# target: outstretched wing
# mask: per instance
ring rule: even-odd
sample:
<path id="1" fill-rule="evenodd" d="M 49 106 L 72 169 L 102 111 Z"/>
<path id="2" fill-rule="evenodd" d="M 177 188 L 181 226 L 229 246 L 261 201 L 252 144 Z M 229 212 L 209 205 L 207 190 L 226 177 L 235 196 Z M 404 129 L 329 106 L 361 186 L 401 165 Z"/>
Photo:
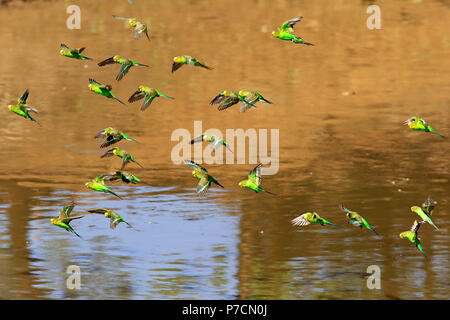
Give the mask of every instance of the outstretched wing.
<path id="1" fill-rule="evenodd" d="M 296 23 L 301 21 L 303 17 L 301 16 L 294 18 L 287 21 L 283 23 L 283 25 L 281 27 L 282 30 L 288 32 L 292 32 L 293 30 L 293 28 Z"/>
<path id="2" fill-rule="evenodd" d="M 129 70 L 132 66 L 131 62 L 130 64 L 122 64 L 122 65 L 116 78 L 117 81 L 119 81 L 127 74 Z"/>
<path id="3" fill-rule="evenodd" d="M 114 155 L 114 150 L 116 149 L 112 148 L 108 150 L 100 157 L 102 158 L 106 157 L 110 157 Z"/>
<path id="4" fill-rule="evenodd" d="M 149 107 L 153 100 L 156 96 L 155 94 L 146 94 L 143 102 L 142 103 L 140 110 L 143 111 L 147 109 Z"/>
<path id="5" fill-rule="evenodd" d="M 234 105 L 239 102 L 239 98 L 236 96 L 232 96 L 227 98 L 219 105 L 218 109 L 219 111 L 224 110 Z"/>
<path id="6" fill-rule="evenodd" d="M 29 90 L 27 88 L 26 90 L 23 94 L 18 100 L 18 103 L 21 104 L 25 104 L 29 94 Z"/>
<path id="7" fill-rule="evenodd" d="M 248 178 L 250 181 L 258 186 L 260 186 L 261 182 L 261 170 L 262 164 L 258 164 L 248 175 Z"/>
<path id="8" fill-rule="evenodd" d="M 147 92 L 145 92 L 138 90 L 128 99 L 128 102 L 134 102 L 139 100 L 145 97 L 146 93 Z"/>
<path id="9" fill-rule="evenodd" d="M 197 190 L 196 191 L 199 196 L 203 196 L 206 195 L 207 192 L 211 184 L 211 183 L 208 178 L 207 174 L 203 175 L 199 182 L 197 186 Z"/>
<path id="10" fill-rule="evenodd" d="M 420 223 L 416 220 L 415 220 L 410 230 L 411 231 L 415 233 L 417 233 L 417 232 L 420 227 L 421 223 Z"/>
<path id="11" fill-rule="evenodd" d="M 181 63 L 173 62 L 172 67 L 172 73 L 179 69 L 182 65 L 183 67 L 183 64 Z"/>
<path id="12" fill-rule="evenodd" d="M 109 210 L 101 208 L 99 209 L 92 209 L 87 211 L 91 213 L 103 214 L 107 212 Z"/>
<path id="13" fill-rule="evenodd" d="M 204 135 L 201 135 L 195 138 L 190 141 L 190 144 L 193 144 L 197 142 L 201 142 L 204 141 Z"/>
<path id="14" fill-rule="evenodd" d="M 75 205 L 76 204 L 72 203 L 71 204 L 64 206 L 60 211 L 59 215 L 59 219 L 66 219 L 70 217 L 70 213 L 71 213 Z"/>
<path id="15" fill-rule="evenodd" d="M 295 226 L 305 226 L 310 224 L 310 222 L 305 219 L 304 215 L 301 215 L 291 220 L 291 223 Z"/>
<path id="16" fill-rule="evenodd" d="M 114 61 L 114 57 L 109 57 L 111 58 L 108 58 L 98 63 L 98 66 L 104 66 L 109 64 L 113 64 L 117 62 Z"/>
<path id="17" fill-rule="evenodd" d="M 189 160 L 184 160 L 185 164 L 194 169 L 203 171 L 203 172 L 207 173 L 207 170 L 198 164 L 193 161 Z"/>

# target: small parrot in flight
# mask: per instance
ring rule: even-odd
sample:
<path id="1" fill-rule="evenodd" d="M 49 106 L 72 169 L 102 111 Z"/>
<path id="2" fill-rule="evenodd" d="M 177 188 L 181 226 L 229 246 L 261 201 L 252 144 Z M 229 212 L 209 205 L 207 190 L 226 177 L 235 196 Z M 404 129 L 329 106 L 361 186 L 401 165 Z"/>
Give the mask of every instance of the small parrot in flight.
<path id="1" fill-rule="evenodd" d="M 424 119 L 417 117 L 414 116 L 404 121 L 404 125 L 408 125 L 412 130 L 422 131 L 426 132 L 430 132 L 440 136 L 440 137 L 444 138 L 446 137 L 437 132 L 430 126 L 426 123 Z"/>
<path id="2" fill-rule="evenodd" d="M 337 225 L 330 222 L 319 216 L 316 212 L 307 212 L 291 220 L 291 223 L 295 226 L 306 226 L 312 223 L 323 225 L 331 225 L 335 226 Z"/>
<path id="3" fill-rule="evenodd" d="M 110 219 L 110 227 L 111 229 L 115 229 L 117 225 L 121 222 L 125 223 L 130 227 L 134 229 L 131 224 L 124 220 L 122 216 L 115 212 L 107 209 L 102 208 L 100 209 L 96 209 L 88 210 L 89 213 L 103 214 L 105 217 Z"/>
<path id="4" fill-rule="evenodd" d="M 136 140 L 132 139 L 129 137 L 124 133 L 114 128 L 110 127 L 109 127 L 102 130 L 94 136 L 95 139 L 99 138 L 106 137 L 106 140 L 99 147 L 104 148 L 116 143 L 124 139 L 135 142 L 137 142 Z"/>
<path id="5" fill-rule="evenodd" d="M 283 23 L 283 25 L 276 30 L 272 32 L 273 37 L 275 37 L 282 40 L 286 40 L 301 44 L 310 45 L 314 45 L 305 41 L 300 37 L 293 34 L 294 28 L 294 26 L 296 23 L 301 21 L 303 17 L 299 15 L 299 17 L 294 18 Z"/>
<path id="6" fill-rule="evenodd" d="M 261 170 L 262 164 L 258 164 L 248 175 L 248 179 L 240 181 L 238 185 L 242 188 L 247 188 L 253 190 L 256 194 L 260 191 L 268 193 L 274 195 L 274 194 L 260 187 L 261 183 Z"/>
<path id="7" fill-rule="evenodd" d="M 437 204 L 437 201 L 434 200 L 430 197 L 429 196 L 422 205 L 422 210 L 429 216 L 431 216 L 436 204 Z"/>
<path id="8" fill-rule="evenodd" d="M 85 184 L 86 187 L 95 191 L 107 193 L 111 194 L 119 198 L 119 199 L 123 199 L 121 197 L 112 191 L 106 186 L 104 182 L 105 177 L 104 175 L 100 175 L 96 177 L 93 180 L 86 183 Z"/>
<path id="9" fill-rule="evenodd" d="M 135 163 L 141 167 L 142 168 L 144 167 L 136 161 L 132 155 L 124 150 L 117 147 L 113 147 L 105 152 L 101 157 L 101 158 L 114 156 L 115 155 L 122 159 L 122 165 L 121 170 L 123 170 L 128 163 L 131 162 Z"/>
<path id="10" fill-rule="evenodd" d="M 422 220 L 422 222 L 427 222 L 432 225 L 432 226 L 438 230 L 440 229 L 436 226 L 428 215 L 428 214 L 423 211 L 421 207 L 417 206 L 412 206 L 411 209 L 411 211 L 417 214 Z"/>
<path id="11" fill-rule="evenodd" d="M 141 105 L 141 109 L 139 110 L 143 111 L 147 109 L 150 105 L 155 97 L 160 97 L 160 96 L 171 99 L 175 99 L 174 98 L 163 94 L 154 88 L 151 88 L 143 85 L 139 85 L 138 89 L 128 100 L 129 103 L 134 102 L 144 98 L 144 99 Z"/>
<path id="12" fill-rule="evenodd" d="M 339 206 L 342 211 L 346 212 L 346 215 L 349 220 L 348 223 L 358 227 L 363 228 L 363 226 L 372 231 L 377 235 L 379 234 L 368 224 L 368 223 L 363 217 L 356 212 L 350 210 L 346 208 L 341 204 Z"/>
<path id="13" fill-rule="evenodd" d="M 149 67 L 148 65 L 136 62 L 133 60 L 119 56 L 120 55 L 116 55 L 114 56 L 106 59 L 98 63 L 98 66 L 103 66 L 116 63 L 121 64 L 121 67 L 118 74 L 117 75 L 116 80 L 119 81 L 124 77 L 133 66 L 142 66 Z"/>
<path id="14" fill-rule="evenodd" d="M 189 160 L 185 160 L 184 163 L 193 169 L 192 174 L 195 177 L 200 180 L 197 186 L 197 190 L 196 191 L 199 196 L 204 196 L 207 192 L 211 185 L 211 183 L 214 183 L 219 186 L 223 188 L 224 188 L 214 177 L 209 174 L 207 170 L 198 164 L 193 161 Z"/>
<path id="15" fill-rule="evenodd" d="M 219 94 L 211 100 L 210 105 L 212 105 L 219 104 L 218 109 L 219 111 L 224 110 L 236 104 L 241 101 L 242 103 L 247 105 L 247 107 L 241 107 L 240 112 L 241 113 L 245 112 L 245 111 L 251 107 L 257 107 L 252 103 L 248 102 L 244 97 L 235 92 L 226 90 Z"/>
<path id="16" fill-rule="evenodd" d="M 247 103 L 242 103 L 240 111 L 240 113 L 243 113 L 249 109 L 258 101 L 262 101 L 269 104 L 273 103 L 269 101 L 262 96 L 262 95 L 255 91 L 250 91 L 242 90 L 238 92 L 239 97 L 243 98 Z"/>
<path id="17" fill-rule="evenodd" d="M 120 17 L 113 15 L 114 18 L 120 20 L 126 20 L 131 28 L 133 29 L 134 34 L 134 38 L 137 40 L 141 38 L 145 34 L 149 41 L 150 39 L 148 33 L 147 26 L 146 24 L 140 21 L 139 21 L 135 18 L 130 18 Z"/>
<path id="18" fill-rule="evenodd" d="M 122 104 L 124 104 L 122 101 L 115 97 L 113 93 L 111 91 L 113 86 L 109 85 L 104 85 L 97 82 L 94 79 L 90 78 L 89 81 L 89 90 L 95 93 L 99 94 L 108 98 L 111 98 L 116 100 Z"/>
<path id="19" fill-rule="evenodd" d="M 27 119 L 29 119 L 39 124 L 30 114 L 30 112 L 37 113 L 35 114 L 39 113 L 37 109 L 26 104 L 27 99 L 29 94 L 29 90 L 27 89 L 19 99 L 18 98 L 18 103 L 15 105 L 8 105 L 8 109 L 12 112 Z"/>
<path id="20" fill-rule="evenodd" d="M 182 56 L 178 56 L 173 58 L 172 70 L 172 74 L 174 72 L 184 65 L 194 66 L 198 66 L 209 70 L 213 69 L 205 65 L 199 61 L 195 58 L 194 58 L 190 56 L 184 55 Z"/>
<path id="21" fill-rule="evenodd" d="M 60 54 L 63 56 L 76 59 L 83 60 L 93 60 L 81 54 L 85 47 L 75 49 L 71 49 L 64 44 L 61 44 L 60 47 Z"/>
<path id="22" fill-rule="evenodd" d="M 133 174 L 128 172 L 122 171 L 117 171 L 114 173 L 105 175 L 105 180 L 110 181 L 112 181 L 119 180 L 119 179 L 128 184 L 130 183 L 134 184 L 138 183 L 142 183 L 146 184 L 146 183 L 142 181 L 137 177 Z"/>
<path id="23" fill-rule="evenodd" d="M 73 233 L 77 236 L 81 238 L 79 234 L 75 232 L 75 231 L 71 225 L 70 227 L 70 222 L 75 219 L 80 219 L 86 214 L 80 213 L 71 214 L 72 211 L 75 205 L 76 204 L 72 203 L 70 204 L 65 206 L 61 209 L 60 210 L 59 215 L 57 218 L 53 218 L 50 220 L 51 224 L 58 226 L 68 231 Z"/>
<path id="24" fill-rule="evenodd" d="M 219 147 L 223 145 L 224 146 L 230 151 L 232 152 L 232 151 L 228 146 L 225 140 L 221 138 L 219 138 L 213 135 L 203 134 L 200 136 L 195 138 L 190 141 L 190 144 L 193 144 L 197 142 L 207 141 L 211 143 L 211 147 L 213 150 L 214 153 Z"/>
<path id="25" fill-rule="evenodd" d="M 410 230 L 400 233 L 400 238 L 405 239 L 405 238 L 417 247 L 420 252 L 426 257 L 426 255 L 423 250 L 422 246 L 420 242 L 420 238 L 418 236 L 418 229 L 419 229 L 422 222 L 418 223 L 416 219 Z"/>

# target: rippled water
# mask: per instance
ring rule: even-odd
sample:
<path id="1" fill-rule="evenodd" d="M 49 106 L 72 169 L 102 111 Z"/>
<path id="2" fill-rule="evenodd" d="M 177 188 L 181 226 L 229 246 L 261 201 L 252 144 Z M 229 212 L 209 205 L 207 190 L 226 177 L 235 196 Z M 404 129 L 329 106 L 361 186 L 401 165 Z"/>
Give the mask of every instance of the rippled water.
<path id="1" fill-rule="evenodd" d="M 0 181 L 0 299 L 449 299 L 449 139 L 410 130 L 401 123 L 414 114 L 425 118 L 435 130 L 449 137 L 449 42 L 449 1 L 235 1 L 134 1 L 78 1 L 82 17 L 81 30 L 66 29 L 68 1 L 10 2 L 8 6 L 0 6 L 1 35 L 0 40 L 0 109 L 3 117 Z M 247 158 L 244 164 L 204 164 L 226 189 L 212 187 L 206 199 L 195 196 L 196 180 L 187 166 L 171 162 L 171 152 L 178 142 L 171 139 L 175 129 L 187 129 L 194 136 L 194 121 L 202 121 L 202 129 L 279 129 L 279 172 L 263 178 L 262 186 L 277 196 L 241 190 L 237 185 L 255 165 Z M 116 145 L 130 151 L 146 169 L 131 164 L 128 169 L 149 185 L 110 185 L 124 200 L 86 190 L 83 184 L 99 174 L 117 170 L 121 160 L 101 157 L 100 142 L 92 137 L 107 126 L 118 127 L 140 143 L 122 142 Z M 61 206 L 75 200 L 75 212 L 105 207 L 120 213 L 136 230 L 121 224 L 111 231 L 108 220 L 97 214 L 72 222 L 81 239 L 50 224 L 50 218 L 57 216 Z M 141 83 L 155 87 L 176 100 L 157 98 L 144 113 L 139 110 L 140 102 L 124 105 L 91 93 L 87 88 L 89 77 L 112 85 L 114 94 L 125 102 Z M 222 90 L 255 89 L 274 104 L 263 104 L 241 115 L 236 106 L 220 112 L 208 102 Z M 410 228 L 415 218 L 409 207 L 421 204 L 430 194 L 438 203 L 432 218 L 441 231 L 424 224 L 419 232 L 427 259 L 398 234 Z M 296 33 L 316 46 L 307 47 L 271 38 L 270 31 L 283 22 L 299 14 L 305 17 L 295 28 Z M 120 82 L 114 81 L 118 66 L 97 67 L 96 63 L 117 53 L 150 65 L 150 69 L 134 67 Z M 28 88 L 30 92 L 28 103 L 41 111 L 36 117 L 41 126 L 15 116 L 6 109 Z M 135 39 L 123 23 L 110 15 L 140 17 L 149 24 L 151 41 Z M 312 209 L 338 226 L 311 226 L 301 229 L 292 226 L 289 220 Z M 341 203 L 362 214 L 381 236 L 349 226 L 337 204 Z M 184 67 L 171 74 L 172 57 L 183 54 L 192 55 L 215 69 L 211 70 Z M 95 61 L 82 62 L 59 56 L 60 42 L 72 47 L 86 46 L 85 54 Z M 382 30 L 368 30 L 366 6 L 375 3 L 381 7 Z M 367 268 L 374 264 L 381 268 L 381 289 L 367 289 Z M 80 266 L 81 290 L 67 289 L 68 266 Z"/>

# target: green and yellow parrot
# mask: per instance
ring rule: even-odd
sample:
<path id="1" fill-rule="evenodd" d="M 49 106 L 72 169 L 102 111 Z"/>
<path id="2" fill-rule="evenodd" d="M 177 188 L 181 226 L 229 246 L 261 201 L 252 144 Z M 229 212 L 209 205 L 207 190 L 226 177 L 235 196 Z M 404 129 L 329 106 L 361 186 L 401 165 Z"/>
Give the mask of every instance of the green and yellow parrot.
<path id="1" fill-rule="evenodd" d="M 132 139 L 129 137 L 124 133 L 114 128 L 110 127 L 109 127 L 102 130 L 94 136 L 95 139 L 103 137 L 106 137 L 106 140 L 99 147 L 103 148 L 107 147 L 124 139 L 135 142 L 137 142 L 136 140 Z"/>
<path id="2" fill-rule="evenodd" d="M 379 234 L 368 224 L 368 223 L 363 217 L 356 212 L 350 210 L 346 208 L 341 204 L 339 206 L 342 211 L 346 212 L 346 215 L 349 220 L 348 223 L 358 227 L 363 228 L 363 226 L 372 231 L 377 235 Z"/>
<path id="3" fill-rule="evenodd" d="M 100 175 L 96 177 L 91 181 L 86 183 L 85 184 L 86 187 L 95 191 L 97 191 L 111 194 L 119 198 L 119 199 L 123 199 L 121 197 L 112 191 L 105 185 L 104 180 L 105 179 L 104 175 Z"/>
<path id="4" fill-rule="evenodd" d="M 239 97 L 243 98 L 248 103 L 242 103 L 240 111 L 240 113 L 244 113 L 246 111 L 252 107 L 250 106 L 255 106 L 254 104 L 259 101 L 262 101 L 269 104 L 273 103 L 265 99 L 261 94 L 257 93 L 259 92 L 242 90 L 238 92 Z"/>
<path id="5" fill-rule="evenodd" d="M 170 99 L 174 99 L 175 98 L 163 94 L 154 88 L 151 88 L 143 85 L 139 85 L 138 89 L 127 101 L 131 103 L 139 100 L 143 98 L 145 98 L 144 99 L 141 105 L 141 109 L 139 110 L 143 111 L 147 109 L 147 108 L 152 102 L 155 97 L 161 97 L 159 96 L 165 97 Z"/>
<path id="6" fill-rule="evenodd" d="M 330 222 L 319 216 L 316 212 L 307 212 L 291 220 L 291 223 L 295 226 L 306 226 L 312 223 L 323 225 L 331 225 L 335 226 L 337 225 Z"/>
<path id="7" fill-rule="evenodd" d="M 136 62 L 133 60 L 119 56 L 120 55 L 116 55 L 114 56 L 106 59 L 98 63 L 98 66 L 103 66 L 116 63 L 121 64 L 121 67 L 118 74 L 116 78 L 117 81 L 120 81 L 128 72 L 131 68 L 133 66 L 142 66 L 149 67 L 148 65 Z"/>
<path id="8" fill-rule="evenodd" d="M 117 147 L 113 147 L 104 153 L 101 157 L 101 158 L 114 156 L 115 155 L 122 159 L 122 165 L 121 170 L 123 170 L 128 163 L 131 162 L 135 163 L 141 167 L 141 168 L 145 168 L 143 166 L 136 161 L 132 155 L 124 150 Z"/>
<path id="9" fill-rule="evenodd" d="M 223 188 L 224 188 L 214 177 L 209 174 L 207 170 L 198 164 L 193 161 L 189 160 L 184 160 L 185 164 L 194 169 L 192 172 L 193 176 L 200 180 L 197 186 L 197 190 L 196 191 L 199 196 L 204 196 L 207 192 L 211 185 L 211 183 L 214 183 L 219 186 Z"/>
<path id="10" fill-rule="evenodd" d="M 314 45 L 311 43 L 309 43 L 305 41 L 300 37 L 293 34 L 294 29 L 293 28 L 296 23 L 301 21 L 303 17 L 301 16 L 300 16 L 287 21 L 283 23 L 284 24 L 275 31 L 272 31 L 272 35 L 277 38 L 282 40 L 286 40 L 301 44 L 310 45 Z"/>
<path id="11" fill-rule="evenodd" d="M 421 223 L 416 222 L 418 221 L 416 219 L 410 230 L 400 233 L 400 238 L 405 239 L 405 238 L 417 247 L 420 252 L 426 257 L 426 255 L 423 250 L 420 242 L 420 238 L 418 236 L 418 230 L 421 224 Z"/>
<path id="12" fill-rule="evenodd" d="M 72 211 L 75 205 L 74 203 L 65 206 L 60 210 L 59 215 L 57 218 L 53 218 L 50 220 L 51 224 L 58 226 L 65 229 L 66 230 L 73 233 L 77 236 L 81 238 L 79 234 L 76 233 L 72 226 L 69 225 L 72 220 L 81 218 L 86 214 L 80 213 L 71 214 Z"/>
<path id="13" fill-rule="evenodd" d="M 185 65 L 194 66 L 198 66 L 209 70 L 213 69 L 205 65 L 199 61 L 195 58 L 194 58 L 190 56 L 184 55 L 182 56 L 178 56 L 173 58 L 172 71 L 172 73 L 179 69 L 181 66 Z"/>
<path id="14" fill-rule="evenodd" d="M 92 60 L 92 59 L 85 56 L 80 53 L 86 48 L 84 47 L 75 49 L 71 49 L 64 44 L 61 44 L 60 47 L 60 54 L 63 56 L 76 59 L 85 60 Z"/>
<path id="15" fill-rule="evenodd" d="M 228 146 L 225 140 L 221 138 L 219 138 L 213 135 L 203 134 L 200 136 L 195 138 L 190 141 L 190 144 L 193 144 L 197 142 L 207 141 L 211 143 L 211 147 L 213 150 L 214 153 L 220 146 L 225 146 L 228 150 L 232 152 L 232 151 Z"/>
<path id="16" fill-rule="evenodd" d="M 146 24 L 140 21 L 139 21 L 135 18 L 128 18 L 120 17 L 113 15 L 114 18 L 120 20 L 126 20 L 131 28 L 132 28 L 134 33 L 134 37 L 137 41 L 139 39 L 145 34 L 149 41 L 150 39 L 148 33 L 147 26 Z"/>
<path id="17" fill-rule="evenodd" d="M 30 114 L 30 112 L 37 113 L 35 114 L 39 113 L 37 109 L 26 104 L 26 101 L 28 97 L 29 93 L 28 89 L 26 89 L 22 96 L 18 99 L 18 103 L 15 105 L 8 105 L 8 109 L 12 112 L 27 119 L 29 119 L 39 124 Z"/>
<path id="18" fill-rule="evenodd" d="M 138 183 L 148 184 L 142 181 L 137 177 L 133 174 L 128 172 L 122 171 L 117 171 L 114 173 L 105 175 L 105 180 L 112 181 L 119 180 L 119 179 L 128 184 L 129 183 L 135 184 Z"/>
<path id="19" fill-rule="evenodd" d="M 219 104 L 218 109 L 219 111 L 224 110 L 236 104 L 241 101 L 244 104 L 248 105 L 247 109 L 248 108 L 252 107 L 256 107 L 255 105 L 247 101 L 246 99 L 235 92 L 225 90 L 217 95 L 217 96 L 213 98 L 209 105 L 212 105 Z M 241 106 L 241 114 L 243 108 Z"/>
<path id="20" fill-rule="evenodd" d="M 263 189 L 260 187 L 261 181 L 261 170 L 262 164 L 258 164 L 248 175 L 248 179 L 240 181 L 238 185 L 242 188 L 247 188 L 253 190 L 256 194 L 260 191 L 268 193 L 274 195 L 274 194 L 268 191 Z"/>
<path id="21" fill-rule="evenodd" d="M 411 211 L 417 214 L 422 220 L 422 222 L 427 222 L 437 229 L 438 230 L 440 229 L 434 224 L 429 216 L 423 211 L 421 207 L 417 206 L 412 206 L 411 209 Z"/>
<path id="22" fill-rule="evenodd" d="M 445 138 L 446 137 L 437 132 L 430 126 L 426 123 L 424 119 L 417 117 L 414 116 L 404 121 L 404 124 L 409 126 L 411 129 L 419 131 L 430 132 L 438 135 L 443 138 Z"/>
<path id="23" fill-rule="evenodd" d="M 111 229 L 115 229 L 117 225 L 121 222 L 125 223 L 130 227 L 134 229 L 128 222 L 124 220 L 122 216 L 115 212 L 107 209 L 102 208 L 100 209 L 96 209 L 88 210 L 89 213 L 103 214 L 105 217 L 110 219 L 110 227 Z"/>
<path id="24" fill-rule="evenodd" d="M 89 90 L 95 93 L 99 94 L 108 98 L 111 98 L 116 100 L 122 104 L 124 104 L 122 101 L 115 97 L 113 93 L 111 91 L 113 86 L 109 85 L 104 85 L 97 82 L 94 79 L 90 78 L 89 81 Z"/>

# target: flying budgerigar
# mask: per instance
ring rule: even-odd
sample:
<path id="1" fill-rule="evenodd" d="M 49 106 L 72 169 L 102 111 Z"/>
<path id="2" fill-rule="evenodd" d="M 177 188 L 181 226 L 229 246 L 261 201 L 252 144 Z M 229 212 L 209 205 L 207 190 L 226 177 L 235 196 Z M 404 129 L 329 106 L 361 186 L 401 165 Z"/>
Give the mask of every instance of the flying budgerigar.
<path id="1" fill-rule="evenodd" d="M 232 151 L 228 146 L 225 140 L 221 138 L 219 138 L 213 135 L 203 134 L 200 136 L 195 138 L 190 141 L 190 144 L 193 144 L 197 142 L 207 141 L 211 143 L 211 147 L 213 150 L 214 153 L 220 146 L 225 146 L 228 150 L 232 152 Z"/>
<path id="2" fill-rule="evenodd" d="M 411 211 L 417 214 L 422 220 L 422 222 L 426 222 L 430 224 L 435 228 L 438 230 L 440 229 L 436 226 L 428 215 L 428 214 L 423 211 L 421 207 L 417 206 L 412 206 L 411 209 Z"/>
<path id="3" fill-rule="evenodd" d="M 426 123 L 424 119 L 417 117 L 414 116 L 404 121 L 404 124 L 409 126 L 412 130 L 422 131 L 426 132 L 430 132 L 440 136 L 440 137 L 444 138 L 446 137 L 437 132 L 430 126 Z"/>
<path id="4" fill-rule="evenodd" d="M 110 227 L 111 229 L 115 229 L 117 225 L 121 222 L 125 223 L 130 227 L 134 229 L 128 222 L 124 220 L 122 216 L 115 212 L 107 209 L 102 208 L 100 209 L 96 209 L 88 210 L 89 213 L 92 213 L 103 214 L 105 217 L 110 219 Z"/>
<path id="5" fill-rule="evenodd" d="M 249 106 L 244 111 L 251 107 L 257 107 L 252 103 L 248 102 L 244 97 L 239 95 L 237 92 L 225 90 L 220 93 L 215 97 L 211 100 L 210 105 L 214 105 L 219 104 L 218 109 L 219 111 L 224 110 L 236 104 L 241 101 L 244 105 L 245 104 Z M 241 114 L 243 111 L 241 106 L 241 108 Z"/>
<path id="6" fill-rule="evenodd" d="M 247 188 L 252 190 L 256 193 L 260 192 L 259 191 L 268 193 L 274 195 L 274 194 L 260 187 L 261 183 L 261 170 L 262 164 L 258 164 L 248 175 L 248 179 L 240 181 L 238 185 L 242 188 Z"/>
<path id="7" fill-rule="evenodd" d="M 189 160 L 185 160 L 184 163 L 193 169 L 192 174 L 195 177 L 200 180 L 197 186 L 197 190 L 196 191 L 199 196 L 204 196 L 207 192 L 211 185 L 211 183 L 214 183 L 219 186 L 223 188 L 224 188 L 214 177 L 209 174 L 207 170 L 198 164 L 193 161 Z"/>
<path id="8" fill-rule="evenodd" d="M 163 94 L 154 88 L 151 88 L 143 85 L 139 85 L 138 89 L 127 101 L 131 103 L 139 100 L 143 98 L 144 98 L 143 102 L 142 102 L 140 110 L 143 111 L 147 109 L 152 102 L 155 97 L 160 97 L 160 96 L 171 99 L 175 99 L 174 98 Z"/>
<path id="9" fill-rule="evenodd" d="M 122 104 L 124 104 L 122 101 L 115 97 L 113 93 L 111 91 L 113 86 L 109 85 L 104 85 L 98 82 L 91 78 L 89 80 L 89 90 L 95 93 L 99 94 L 108 98 L 111 98 L 116 100 Z"/>
<path id="10" fill-rule="evenodd" d="M 136 161 L 132 155 L 124 150 L 117 147 L 113 147 L 105 152 L 101 157 L 101 158 L 114 156 L 115 155 L 122 159 L 122 165 L 121 170 L 123 170 L 128 163 L 131 162 L 135 163 L 141 167 L 142 168 L 144 167 Z"/>
<path id="11" fill-rule="evenodd" d="M 105 185 L 104 180 L 105 179 L 104 175 L 100 175 L 96 177 L 91 181 L 85 183 L 85 185 L 86 187 L 95 191 L 97 191 L 111 194 L 119 198 L 119 199 L 123 199 L 121 197 L 112 191 Z"/>
<path id="12" fill-rule="evenodd" d="M 137 41 L 139 39 L 145 34 L 149 41 L 150 39 L 148 33 L 147 26 L 146 24 L 140 21 L 139 21 L 135 18 L 130 18 L 120 17 L 113 15 L 114 18 L 120 20 L 126 20 L 131 28 L 132 28 L 134 33 L 134 37 Z"/>
<path id="13" fill-rule="evenodd" d="M 363 226 L 372 231 L 377 235 L 379 234 L 368 224 L 368 223 L 363 217 L 356 212 L 350 210 L 346 208 L 341 204 L 340 203 L 339 207 L 342 211 L 346 212 L 346 215 L 349 220 L 348 223 L 358 227 L 363 228 Z"/>
<path id="14" fill-rule="evenodd" d="M 291 220 L 291 223 L 295 226 L 306 226 L 312 223 L 323 225 L 331 225 L 335 226 L 337 225 L 330 222 L 319 216 L 316 212 L 307 212 Z"/>
<path id="15" fill-rule="evenodd" d="M 239 97 L 245 99 L 245 103 L 242 103 L 240 111 L 240 113 L 243 113 L 249 109 L 258 101 L 262 101 L 269 104 L 273 103 L 269 101 L 262 96 L 262 95 L 255 91 L 251 91 L 241 90 L 238 93 Z"/>
<path id="16" fill-rule="evenodd" d="M 181 66 L 186 65 L 193 66 L 197 66 L 210 70 L 212 69 L 199 61 L 195 58 L 194 58 L 190 56 L 185 55 L 181 56 L 178 56 L 173 58 L 172 71 L 172 73 L 179 69 Z"/>
<path id="17" fill-rule="evenodd" d="M 149 66 L 145 64 L 139 63 L 133 60 L 119 56 L 120 55 L 116 55 L 102 61 L 98 63 L 98 66 L 104 66 L 110 64 L 115 64 L 113 63 L 121 64 L 121 67 L 116 77 L 116 80 L 119 81 L 124 77 L 133 66 L 142 66 L 149 67 Z"/>
<path id="18" fill-rule="evenodd" d="M 99 138 L 106 137 L 106 140 L 99 147 L 103 148 L 107 147 L 124 139 L 135 142 L 137 142 L 136 140 L 132 139 L 129 137 L 124 133 L 114 128 L 110 127 L 109 127 L 102 130 L 94 136 L 95 139 Z"/>
<path id="19" fill-rule="evenodd" d="M 423 250 L 422 246 L 420 242 L 420 238 L 418 236 L 418 230 L 420 227 L 421 223 L 417 222 L 417 220 L 415 220 L 410 230 L 400 233 L 400 238 L 405 239 L 405 238 L 417 247 L 420 252 L 426 257 L 426 255 Z"/>
<path id="20" fill-rule="evenodd" d="M 27 119 L 29 119 L 33 121 L 34 122 L 38 123 L 30 114 L 30 112 L 37 113 L 35 114 L 39 113 L 37 109 L 26 104 L 26 103 L 29 93 L 28 89 L 26 89 L 22 96 L 18 99 L 18 103 L 15 105 L 8 105 L 8 109 L 12 112 Z"/>
<path id="21" fill-rule="evenodd" d="M 71 49 L 64 44 L 61 44 L 60 47 L 60 54 L 63 56 L 76 59 L 83 60 L 93 60 L 81 54 L 85 47 L 73 49 Z"/>
<path id="22" fill-rule="evenodd" d="M 294 25 L 302 20 L 303 16 L 299 16 L 299 17 L 294 18 L 287 21 L 283 23 L 283 25 L 276 30 L 272 31 L 272 35 L 277 38 L 283 40 L 288 40 L 293 42 L 296 43 L 308 45 L 314 45 L 311 43 L 309 43 L 305 41 L 300 37 L 293 34 L 294 29 Z"/>
<path id="23" fill-rule="evenodd" d="M 71 225 L 70 227 L 70 223 L 72 220 L 81 218 L 86 214 L 79 213 L 71 214 L 72 211 L 75 205 L 76 204 L 72 203 L 70 204 L 65 206 L 61 209 L 60 210 L 59 215 L 57 218 L 53 218 L 50 220 L 51 224 L 58 226 L 65 229 L 66 230 L 73 233 L 77 236 L 81 238 L 75 231 Z"/>
<path id="24" fill-rule="evenodd" d="M 123 171 L 116 171 L 116 172 L 112 174 L 108 174 L 104 175 L 105 179 L 105 180 L 109 181 L 122 180 L 122 182 L 124 182 L 128 184 L 130 183 L 134 184 L 139 183 L 147 184 L 131 173 Z"/>

